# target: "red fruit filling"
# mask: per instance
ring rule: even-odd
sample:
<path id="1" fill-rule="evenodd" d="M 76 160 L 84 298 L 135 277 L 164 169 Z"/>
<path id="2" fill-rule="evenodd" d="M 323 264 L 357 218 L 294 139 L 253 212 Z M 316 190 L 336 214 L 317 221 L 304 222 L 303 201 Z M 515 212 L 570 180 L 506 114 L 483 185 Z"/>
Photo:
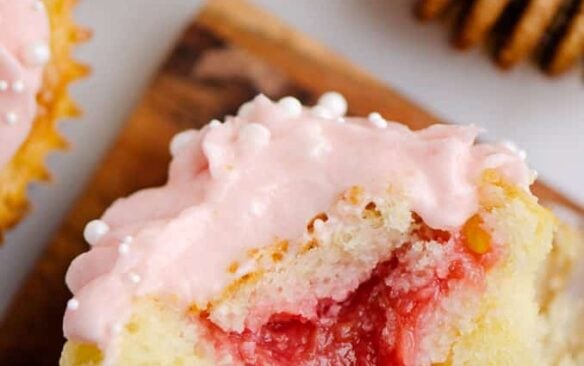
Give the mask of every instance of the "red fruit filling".
<path id="1" fill-rule="evenodd" d="M 418 364 L 420 338 L 422 331 L 429 329 L 428 319 L 439 301 L 448 295 L 454 284 L 459 283 L 479 287 L 483 284 L 485 269 L 491 265 L 493 252 L 479 255 L 468 250 L 462 238 L 452 239 L 443 232 L 429 232 L 427 227 L 419 235 L 427 240 L 429 235 L 440 243 L 440 255 L 436 255 L 436 247 L 430 249 L 408 244 L 393 252 L 391 259 L 378 265 L 368 280 L 362 283 L 345 301 L 337 303 L 327 299 L 321 300 L 318 306 L 318 320 L 309 320 L 293 314 L 274 314 L 266 324 L 256 331 L 246 330 L 241 334 L 224 332 L 207 320 L 212 337 L 221 348 L 246 365 L 270 366 L 287 365 L 383 365 L 408 366 Z M 426 263 L 420 268 L 421 260 Z"/>

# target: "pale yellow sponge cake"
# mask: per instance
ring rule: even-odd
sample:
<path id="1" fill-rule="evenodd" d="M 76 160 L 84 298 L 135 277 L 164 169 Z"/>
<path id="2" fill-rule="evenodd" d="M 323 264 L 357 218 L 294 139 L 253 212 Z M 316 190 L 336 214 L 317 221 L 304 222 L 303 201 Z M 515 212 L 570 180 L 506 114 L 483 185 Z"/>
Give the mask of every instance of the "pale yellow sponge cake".
<path id="1" fill-rule="evenodd" d="M 563 296 L 579 254 L 575 244 L 552 245 L 558 222 L 528 190 L 534 176 L 518 154 L 503 145 L 475 144 L 477 128 L 440 125 L 414 132 L 375 113 L 366 118 L 345 117 L 347 104 L 339 93 L 326 93 L 315 107 L 306 107 L 290 96 L 275 103 L 262 95 L 242 106 L 236 116 L 228 116 L 223 123 L 214 120 L 202 130 L 181 132 L 171 142 L 172 163 L 167 184 L 117 201 L 100 219 L 88 223 L 84 234 L 92 248 L 73 262 L 66 279 L 74 295 L 68 304 L 63 327 L 67 340 L 61 359 L 61 366 L 144 365 L 578 365 L 582 358 L 581 327 L 582 315 L 577 300 Z M 560 268 L 567 268 L 558 280 L 550 281 Z"/>
<path id="2" fill-rule="evenodd" d="M 544 343 L 546 347 L 545 359 L 547 364 L 567 366 L 573 366 L 584 365 L 584 311 L 584 232 L 578 222 L 574 221 L 570 224 L 561 224 L 555 236 L 552 250 L 540 275 L 538 290 L 538 299 L 544 319 Z M 574 220 L 566 220 L 570 222 Z"/>

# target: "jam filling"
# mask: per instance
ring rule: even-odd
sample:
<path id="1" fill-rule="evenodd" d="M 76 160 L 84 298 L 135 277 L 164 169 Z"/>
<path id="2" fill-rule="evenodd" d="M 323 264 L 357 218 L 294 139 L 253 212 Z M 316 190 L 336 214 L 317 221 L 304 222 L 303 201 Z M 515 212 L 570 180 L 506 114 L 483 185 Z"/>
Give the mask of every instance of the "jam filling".
<path id="1" fill-rule="evenodd" d="M 224 350 L 245 365 L 271 366 L 286 365 L 384 365 L 409 366 L 418 364 L 420 338 L 423 331 L 432 331 L 428 319 L 440 300 L 447 296 L 456 283 L 480 288 L 484 282 L 484 271 L 494 262 L 488 259 L 490 253 L 481 255 L 469 250 L 463 237 L 451 238 L 448 233 L 429 230 L 425 228 L 419 235 L 425 240 L 432 238 L 441 246 L 440 257 L 432 257 L 428 252 L 436 252 L 436 247 L 428 249 L 412 244 L 406 244 L 394 251 L 392 257 L 375 268 L 368 280 L 364 282 L 341 303 L 324 298 L 318 304 L 316 320 L 309 320 L 297 315 L 284 313 L 272 315 L 269 321 L 256 331 L 247 329 L 240 333 L 224 332 L 206 319 L 211 335 L 220 349 Z M 422 260 L 427 263 L 420 269 Z"/>

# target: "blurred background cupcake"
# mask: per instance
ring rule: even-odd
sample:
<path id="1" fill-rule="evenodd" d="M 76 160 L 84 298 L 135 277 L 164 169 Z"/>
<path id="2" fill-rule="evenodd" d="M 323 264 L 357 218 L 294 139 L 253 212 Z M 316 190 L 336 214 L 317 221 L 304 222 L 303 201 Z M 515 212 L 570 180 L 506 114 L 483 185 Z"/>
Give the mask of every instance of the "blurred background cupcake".
<path id="1" fill-rule="evenodd" d="M 6 230 L 16 224 L 27 211 L 28 205 L 26 189 L 30 181 L 45 181 L 50 177 L 43 161 L 49 151 L 66 148 L 66 141 L 57 133 L 56 125 L 60 119 L 77 116 L 79 111 L 69 96 L 68 87 L 71 82 L 87 74 L 87 68 L 71 59 L 71 52 L 76 44 L 88 38 L 89 33 L 74 24 L 71 13 L 76 0 L 14 0 L 0 2 L 0 226 L 0 243 Z"/>

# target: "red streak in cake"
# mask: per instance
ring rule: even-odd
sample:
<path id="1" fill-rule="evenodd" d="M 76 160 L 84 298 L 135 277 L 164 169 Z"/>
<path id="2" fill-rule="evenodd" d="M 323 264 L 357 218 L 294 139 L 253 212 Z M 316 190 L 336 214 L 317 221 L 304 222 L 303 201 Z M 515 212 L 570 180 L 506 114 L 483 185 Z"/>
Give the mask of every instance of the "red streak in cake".
<path id="1" fill-rule="evenodd" d="M 242 333 L 226 333 L 205 319 L 219 348 L 232 354 L 234 358 L 246 365 L 383 365 L 408 366 L 417 364 L 420 338 L 423 331 L 431 331 L 431 325 L 427 320 L 441 299 L 447 297 L 454 283 L 461 283 L 475 288 L 484 285 L 484 271 L 493 264 L 493 257 L 498 255 L 492 251 L 486 254 L 491 259 L 485 260 L 485 255 L 478 255 L 468 250 L 462 238 L 451 240 L 444 260 L 448 263 L 445 267 L 443 261 L 439 265 L 447 269 L 445 274 L 437 268 L 426 268 L 422 271 L 415 268 L 416 256 L 412 256 L 413 245 L 407 244 L 394 251 L 391 259 L 378 265 L 368 280 L 363 283 L 343 302 L 336 303 L 331 300 L 321 300 L 318 306 L 318 320 L 310 320 L 291 314 L 273 314 L 268 323 L 255 332 L 247 329 Z M 430 233 L 425 227 L 420 234 L 426 240 L 430 234 L 444 246 L 450 239 L 443 231 Z"/>

